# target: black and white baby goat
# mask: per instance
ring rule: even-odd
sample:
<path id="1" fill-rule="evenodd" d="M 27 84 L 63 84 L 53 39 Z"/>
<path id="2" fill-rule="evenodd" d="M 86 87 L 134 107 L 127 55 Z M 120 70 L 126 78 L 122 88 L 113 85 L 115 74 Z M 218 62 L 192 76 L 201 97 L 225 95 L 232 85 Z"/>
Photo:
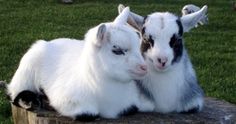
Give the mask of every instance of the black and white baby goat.
<path id="1" fill-rule="evenodd" d="M 34 94 L 42 94 L 42 89 L 48 98 L 51 106 L 62 115 L 83 121 L 88 121 L 96 119 L 99 116 L 105 118 L 116 118 L 122 115 L 132 114 L 137 111 L 153 110 L 154 106 L 153 104 L 145 103 L 141 106 L 140 97 L 138 88 L 133 80 L 140 79 L 147 73 L 147 66 L 139 50 L 141 39 L 131 27 L 126 25 L 127 19 L 130 13 L 129 8 L 125 8 L 123 12 L 112 22 L 108 23 L 103 23 L 89 30 L 86 35 L 84 41 L 62 38 L 53 40 L 49 42 L 41 40 L 36 42 L 23 57 L 17 70 L 11 82 L 8 86 L 8 92 L 13 102 L 20 102 L 14 100 L 25 100 L 33 103 L 38 101 L 32 99 L 38 96 Z M 29 98 L 24 98 L 27 96 L 32 96 Z"/>
<path id="2" fill-rule="evenodd" d="M 203 91 L 199 85 L 193 68 L 191 62 L 189 58 L 183 42 L 183 33 L 187 32 L 195 26 L 204 15 L 205 17 L 207 10 L 207 6 L 204 6 L 202 9 L 194 13 L 186 15 L 179 17 L 175 15 L 168 12 L 156 12 L 145 17 L 136 14 L 131 12 L 128 21 L 130 25 L 140 31 L 142 35 L 141 51 L 143 55 L 148 66 L 148 73 L 145 78 L 141 80 L 137 83 L 144 92 L 146 94 L 155 102 L 155 111 L 160 113 L 179 112 L 197 112 L 201 110 L 203 106 L 203 95 L 204 97 Z M 118 9 L 120 13 L 125 6 L 119 5 Z"/>

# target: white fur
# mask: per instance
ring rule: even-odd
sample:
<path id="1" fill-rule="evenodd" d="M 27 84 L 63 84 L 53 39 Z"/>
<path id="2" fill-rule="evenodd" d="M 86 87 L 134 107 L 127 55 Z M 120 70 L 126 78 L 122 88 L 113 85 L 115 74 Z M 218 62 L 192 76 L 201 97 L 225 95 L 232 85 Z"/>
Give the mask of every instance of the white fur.
<path id="1" fill-rule="evenodd" d="M 87 33 L 84 41 L 62 38 L 53 40 L 48 42 L 41 40 L 36 42 L 23 57 L 17 70 L 11 82 L 8 87 L 12 100 L 23 90 L 29 90 L 40 94 L 40 88 L 42 88 L 49 99 L 50 105 L 56 109 L 60 114 L 74 118 L 78 115 L 85 113 L 94 114 L 98 114 L 102 117 L 107 118 L 117 118 L 119 113 L 133 105 L 135 105 L 141 109 L 139 110 L 146 111 L 153 108 L 153 105 L 148 101 L 144 101 L 147 103 L 140 103 L 141 97 L 133 79 L 141 79 L 145 73 L 140 70 L 139 65 L 145 65 L 143 58 L 139 52 L 140 40 L 137 34 L 129 27 L 125 25 L 127 18 L 127 13 L 129 13 L 128 7 L 114 22 L 101 24 L 89 30 Z M 115 55 L 112 51 L 114 45 L 118 46 L 123 49 L 127 49 L 126 55 Z"/>
<path id="2" fill-rule="evenodd" d="M 148 89 L 151 94 L 153 95 L 155 103 L 155 111 L 157 112 L 164 113 L 175 112 L 179 112 L 186 111 L 194 106 L 199 106 L 201 111 L 203 105 L 203 99 L 204 98 L 200 97 L 193 98 L 193 100 L 185 101 L 181 101 L 181 98 L 185 89 L 185 86 L 187 82 L 184 80 L 185 76 L 185 73 L 193 73 L 188 75 L 194 75 L 195 77 L 195 72 L 191 68 L 185 72 L 184 67 L 185 69 L 184 63 L 182 58 L 181 61 L 173 66 L 167 70 L 163 71 L 157 70 L 153 68 L 153 65 L 148 62 L 149 71 L 147 75 L 142 81 L 143 86 L 147 89 Z M 183 104 L 187 104 L 185 105 L 183 107 Z"/>
<path id="3" fill-rule="evenodd" d="M 174 57 L 174 53 L 173 49 L 169 45 L 171 37 L 175 34 L 178 36 L 179 28 L 176 22 L 178 19 L 178 17 L 170 13 L 166 12 L 156 12 L 152 14 L 148 15 L 146 20 L 141 16 L 136 16 L 137 14 L 131 12 L 129 18 L 130 21 L 128 22 L 130 25 L 139 30 L 145 27 L 145 32 L 143 36 L 144 41 L 143 42 L 151 36 L 154 42 L 154 46 L 153 46 L 145 52 L 143 53 L 147 64 L 148 64 L 148 73 L 143 80 L 141 78 L 142 85 L 150 94 L 155 103 L 155 111 L 161 113 L 178 112 L 182 112 L 190 110 L 191 108 L 198 107 L 200 111 L 203 106 L 203 96 L 201 88 L 198 86 L 196 76 L 190 60 L 187 54 L 187 52 L 183 47 L 183 54 L 179 61 L 172 64 L 172 61 Z M 183 32 L 187 32 L 195 26 L 199 21 L 207 12 L 207 6 L 205 6 L 197 12 L 183 16 L 179 20 L 182 24 L 183 28 Z M 158 62 L 158 57 L 162 60 L 166 60 L 165 66 L 162 67 L 160 62 Z M 122 5 L 119 5 L 118 9 L 122 9 Z M 138 28 L 132 25 L 140 26 Z M 140 22 L 145 22 L 141 25 Z M 122 13 L 122 10 L 118 11 Z"/>

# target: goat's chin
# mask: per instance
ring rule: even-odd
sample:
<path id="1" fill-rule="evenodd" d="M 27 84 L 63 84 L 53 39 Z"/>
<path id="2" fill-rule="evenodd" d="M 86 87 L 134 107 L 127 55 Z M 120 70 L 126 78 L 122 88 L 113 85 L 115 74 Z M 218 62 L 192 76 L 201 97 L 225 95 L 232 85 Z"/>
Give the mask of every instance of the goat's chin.
<path id="1" fill-rule="evenodd" d="M 118 82 L 127 83 L 131 82 L 133 80 L 131 76 L 130 75 L 126 73 L 127 74 L 122 73 L 124 74 L 115 74 L 111 77 L 114 77 L 112 79 Z M 119 76 L 118 77 L 118 75 L 119 75 Z"/>
<path id="2" fill-rule="evenodd" d="M 169 71 L 171 67 L 171 65 L 167 65 L 164 67 L 158 67 L 156 63 L 152 62 L 149 62 L 148 64 L 149 68 L 149 72 L 150 71 L 158 73 L 163 73 Z"/>
<path id="3" fill-rule="evenodd" d="M 147 73 L 148 72 L 142 71 L 134 71 L 130 70 L 129 73 L 130 77 L 134 80 L 140 80 L 144 78 Z"/>
<path id="4" fill-rule="evenodd" d="M 137 76 L 139 75 L 131 75 L 132 79 L 135 80 L 140 80 L 144 78 L 145 76 L 146 75 L 139 76 L 141 75 Z"/>
<path id="5" fill-rule="evenodd" d="M 118 77 L 120 78 L 116 78 L 117 81 L 120 82 L 124 83 L 128 83 L 134 80 L 140 80 L 144 78 L 146 76 L 144 75 L 137 75 L 132 73 L 128 73 L 124 76 L 125 75 Z"/>

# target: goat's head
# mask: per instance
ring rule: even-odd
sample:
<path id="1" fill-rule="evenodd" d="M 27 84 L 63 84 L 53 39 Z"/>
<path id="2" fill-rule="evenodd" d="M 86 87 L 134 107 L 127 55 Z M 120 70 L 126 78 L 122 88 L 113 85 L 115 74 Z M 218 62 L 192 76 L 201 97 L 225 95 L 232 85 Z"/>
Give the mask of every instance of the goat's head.
<path id="1" fill-rule="evenodd" d="M 171 66 L 173 66 L 180 61 L 181 58 L 183 53 L 183 47 L 182 36 L 184 32 L 187 32 L 195 26 L 202 17 L 203 16 L 204 16 L 207 11 L 207 6 L 204 6 L 202 9 L 194 13 L 179 17 L 173 14 L 166 12 L 156 12 L 145 17 L 143 17 L 134 13 L 130 12 L 129 18 L 128 19 L 128 23 L 133 27 L 140 31 L 142 35 L 141 51 L 148 64 L 152 68 L 156 71 L 164 71 L 168 70 Z M 120 13 L 122 11 L 124 7 L 123 5 L 119 5 L 118 9 Z"/>
<path id="2" fill-rule="evenodd" d="M 114 80 L 120 80 L 124 82 L 128 82 L 127 80 L 139 79 L 144 76 L 147 72 L 147 67 L 143 58 L 140 52 L 141 35 L 132 28 L 126 24 L 128 17 L 130 12 L 127 6 L 122 13 L 112 22 L 107 23 L 103 23 L 89 31 L 86 36 L 86 42 L 90 42 L 90 44 L 94 52 L 94 55 L 96 59 L 94 62 L 99 64 L 97 68 L 102 69 L 101 73 L 105 73 L 108 77 L 109 76 L 116 79 Z M 94 34 L 96 34 L 94 38 Z"/>

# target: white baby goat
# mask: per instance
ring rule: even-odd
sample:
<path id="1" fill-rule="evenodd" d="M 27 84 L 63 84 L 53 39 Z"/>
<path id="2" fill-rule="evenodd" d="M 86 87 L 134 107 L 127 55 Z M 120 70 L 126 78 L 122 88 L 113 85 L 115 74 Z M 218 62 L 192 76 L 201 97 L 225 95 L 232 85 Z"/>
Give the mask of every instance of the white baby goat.
<path id="1" fill-rule="evenodd" d="M 147 96 L 155 102 L 155 111 L 160 113 L 179 112 L 197 112 L 201 110 L 203 106 L 203 92 L 199 85 L 193 68 L 191 62 L 189 58 L 183 42 L 183 33 L 188 31 L 193 28 L 206 13 L 207 11 L 207 6 L 204 6 L 202 9 L 194 13 L 179 17 L 173 14 L 166 12 L 156 12 L 145 17 L 136 14 L 131 12 L 128 21 L 129 24 L 138 30 L 142 33 L 143 40 L 141 46 L 141 51 L 143 55 L 148 66 L 148 73 L 145 78 L 137 82 L 137 83 Z M 119 13 L 123 10 L 124 6 L 119 4 Z"/>
<path id="2" fill-rule="evenodd" d="M 147 72 L 147 66 L 140 52 L 140 47 L 141 39 L 133 29 L 125 24 L 126 24 L 129 13 L 129 8 L 125 8 L 123 12 L 112 22 L 108 23 L 103 23 L 89 30 L 85 37 L 85 41 L 61 38 L 48 42 L 41 40 L 36 42 L 23 57 L 17 70 L 11 82 L 8 86 L 8 91 L 10 96 L 13 101 L 17 98 L 20 100 L 32 101 L 33 97 L 38 96 L 34 94 L 42 94 L 42 89 L 48 98 L 51 106 L 62 115 L 84 121 L 88 121 L 96 119 L 99 116 L 105 118 L 116 118 L 122 115 L 132 114 L 138 110 L 144 111 L 155 107 L 148 103 L 144 107 L 139 104 L 139 91 L 133 80 L 141 79 Z M 20 93 L 23 98 L 19 98 Z"/>

